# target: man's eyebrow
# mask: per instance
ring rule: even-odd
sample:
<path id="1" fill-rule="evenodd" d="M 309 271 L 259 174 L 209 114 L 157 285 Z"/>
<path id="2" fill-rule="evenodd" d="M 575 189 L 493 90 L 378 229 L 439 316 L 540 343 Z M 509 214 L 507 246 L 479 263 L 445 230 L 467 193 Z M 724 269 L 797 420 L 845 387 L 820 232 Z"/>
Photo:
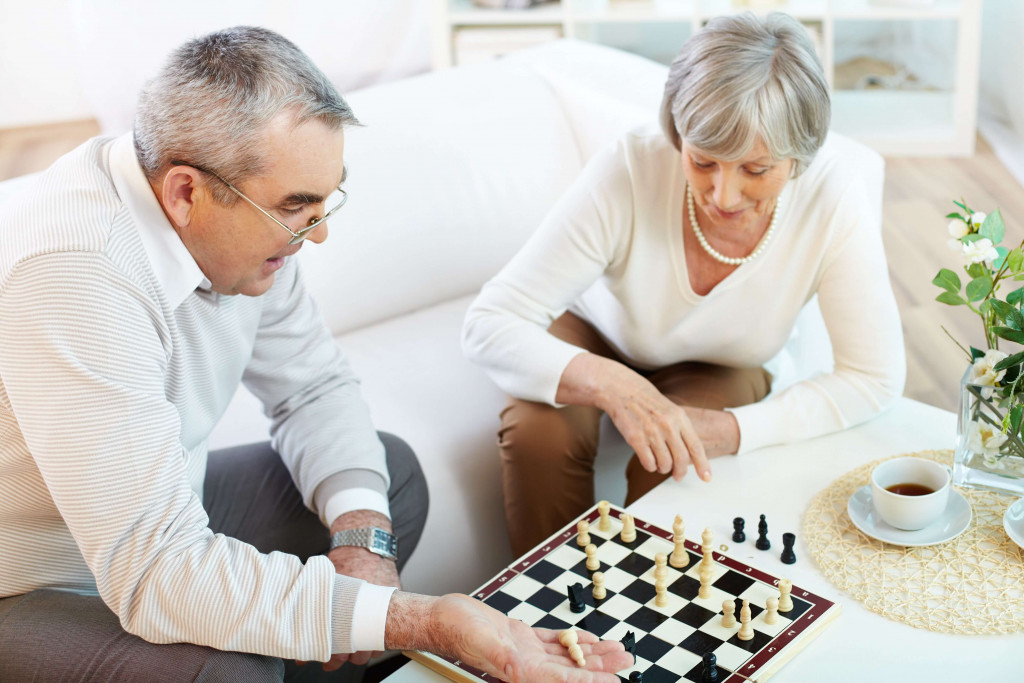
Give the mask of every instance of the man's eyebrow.
<path id="1" fill-rule="evenodd" d="M 282 199 L 279 203 L 280 206 L 293 205 L 316 204 L 322 203 L 327 198 L 322 195 L 312 192 L 304 192 L 300 191 L 291 194 Z M 347 178 L 347 166 L 343 167 L 341 180 L 339 184 L 344 182 Z"/>

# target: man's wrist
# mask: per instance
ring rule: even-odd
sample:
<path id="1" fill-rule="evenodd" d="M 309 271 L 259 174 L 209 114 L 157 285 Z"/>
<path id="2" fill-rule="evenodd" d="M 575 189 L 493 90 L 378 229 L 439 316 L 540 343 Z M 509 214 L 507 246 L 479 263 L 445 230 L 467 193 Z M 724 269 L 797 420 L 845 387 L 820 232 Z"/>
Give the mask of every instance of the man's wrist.
<path id="1" fill-rule="evenodd" d="M 389 605 L 385 630 L 385 647 L 389 650 L 418 650 L 438 653 L 439 648 L 434 638 L 433 607 L 440 598 L 396 590 L 392 595 Z"/>
<path id="2" fill-rule="evenodd" d="M 375 527 L 383 529 L 389 533 L 393 533 L 392 523 L 388 517 L 378 512 L 370 510 L 355 510 L 346 513 L 338 517 L 331 523 L 330 532 L 333 536 L 335 532 L 350 529 L 369 527 Z"/>

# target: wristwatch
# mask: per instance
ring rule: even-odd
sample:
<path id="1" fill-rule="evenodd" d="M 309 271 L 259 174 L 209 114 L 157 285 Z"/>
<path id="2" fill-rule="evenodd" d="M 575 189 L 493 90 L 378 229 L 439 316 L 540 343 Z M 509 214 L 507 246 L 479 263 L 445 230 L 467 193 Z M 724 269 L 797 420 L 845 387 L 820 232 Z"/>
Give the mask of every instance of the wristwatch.
<path id="1" fill-rule="evenodd" d="M 348 529 L 336 532 L 331 537 L 330 550 L 343 546 L 363 547 L 385 558 L 393 561 L 397 560 L 398 540 L 393 534 L 377 527 L 364 527 L 360 528 Z"/>

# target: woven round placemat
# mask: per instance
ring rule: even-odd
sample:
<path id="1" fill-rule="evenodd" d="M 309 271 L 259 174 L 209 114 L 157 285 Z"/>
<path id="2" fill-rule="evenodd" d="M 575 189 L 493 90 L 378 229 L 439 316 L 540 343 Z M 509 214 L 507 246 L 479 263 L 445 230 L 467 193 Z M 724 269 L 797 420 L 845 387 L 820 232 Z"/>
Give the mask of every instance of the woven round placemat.
<path id="1" fill-rule="evenodd" d="M 848 501 L 857 489 L 869 483 L 870 471 L 887 457 L 851 471 L 814 496 L 805 516 L 803 530 L 808 549 L 828 579 L 874 612 L 898 622 L 933 631 L 962 634 L 1010 634 L 1024 631 L 1024 551 L 1005 535 L 1002 515 L 1014 499 L 1008 495 L 971 489 L 958 489 L 968 500 L 974 513 L 970 527 L 954 540 L 933 546 L 906 548 L 892 545 L 867 537 L 854 526 L 847 512 Z M 943 450 L 908 454 L 952 465 L 952 451 Z"/>

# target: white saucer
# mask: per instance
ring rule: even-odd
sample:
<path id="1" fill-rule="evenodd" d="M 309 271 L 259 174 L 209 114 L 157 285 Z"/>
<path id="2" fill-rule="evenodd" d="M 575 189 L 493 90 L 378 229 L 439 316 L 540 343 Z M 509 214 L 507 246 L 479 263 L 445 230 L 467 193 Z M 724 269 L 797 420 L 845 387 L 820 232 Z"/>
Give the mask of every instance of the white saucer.
<path id="1" fill-rule="evenodd" d="M 872 492 L 869 484 L 858 489 L 850 498 L 847 509 L 849 515 L 855 526 L 869 537 L 899 546 L 928 546 L 948 541 L 956 537 L 968 528 L 972 519 L 972 509 L 965 497 L 955 489 L 950 489 L 949 501 L 946 510 L 940 519 L 923 529 L 915 531 L 906 531 L 895 528 L 880 519 L 872 504 Z M 1024 524 L 1020 531 L 1024 536 Z"/>
<path id="2" fill-rule="evenodd" d="M 1009 507 L 1004 515 L 1003 522 L 1005 531 L 1012 540 L 1019 546 L 1024 547 L 1024 498 L 1018 500 Z"/>

